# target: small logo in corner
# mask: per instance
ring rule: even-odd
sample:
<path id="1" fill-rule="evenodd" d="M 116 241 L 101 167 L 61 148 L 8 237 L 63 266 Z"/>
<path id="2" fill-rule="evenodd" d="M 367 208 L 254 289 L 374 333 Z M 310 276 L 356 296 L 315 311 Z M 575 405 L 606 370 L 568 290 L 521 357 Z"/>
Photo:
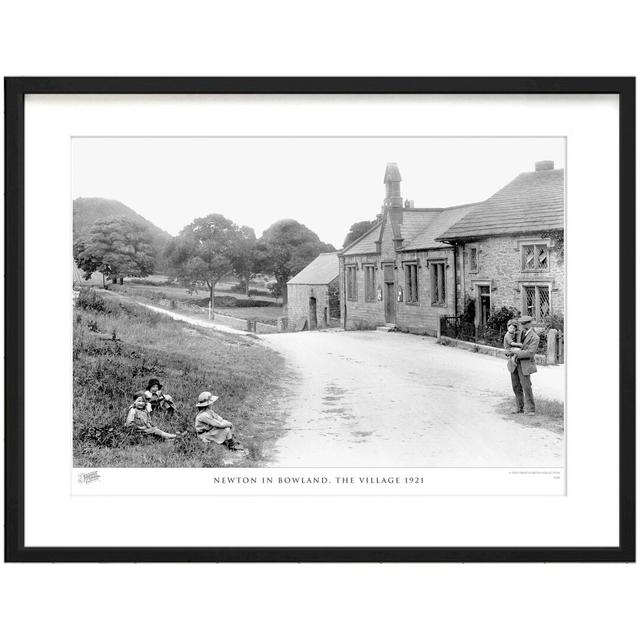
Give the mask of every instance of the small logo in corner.
<path id="1" fill-rule="evenodd" d="M 82 483 L 87 484 L 94 482 L 100 479 L 100 475 L 99 475 L 98 471 L 92 471 L 90 472 L 78 473 L 78 482 L 82 484 Z"/>

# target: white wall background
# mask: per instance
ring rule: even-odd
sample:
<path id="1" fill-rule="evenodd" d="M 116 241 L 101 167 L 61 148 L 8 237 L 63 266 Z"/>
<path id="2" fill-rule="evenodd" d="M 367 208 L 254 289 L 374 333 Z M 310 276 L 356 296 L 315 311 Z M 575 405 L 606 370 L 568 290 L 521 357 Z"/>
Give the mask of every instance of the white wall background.
<path id="1" fill-rule="evenodd" d="M 22 2 L 3 8 L 0 59 L 4 75 L 638 75 L 637 24 L 633 3 L 615 0 L 606 3 L 584 2 L 579 5 L 542 0 L 532 3 L 458 1 L 454 3 L 333 1 L 313 4 L 296 2 L 135 2 L 84 3 L 60 0 L 54 3 Z M 3 627 L 11 638 L 89 638 L 138 637 L 339 638 L 570 638 L 632 637 L 639 625 L 637 605 L 640 588 L 638 565 L 474 565 L 190 566 L 2 565 L 0 580 Z M 229 606 L 207 606 L 220 593 L 228 594 Z"/>

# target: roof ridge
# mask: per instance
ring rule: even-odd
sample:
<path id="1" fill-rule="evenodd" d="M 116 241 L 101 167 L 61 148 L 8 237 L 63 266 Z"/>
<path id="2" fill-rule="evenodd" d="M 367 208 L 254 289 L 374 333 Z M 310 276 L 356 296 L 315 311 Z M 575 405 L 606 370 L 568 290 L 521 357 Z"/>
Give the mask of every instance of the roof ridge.
<path id="1" fill-rule="evenodd" d="M 446 211 L 465 207 L 474 206 L 485 203 L 486 199 L 481 201 L 477 201 L 458 205 L 454 205 L 442 208 L 442 211 Z"/>

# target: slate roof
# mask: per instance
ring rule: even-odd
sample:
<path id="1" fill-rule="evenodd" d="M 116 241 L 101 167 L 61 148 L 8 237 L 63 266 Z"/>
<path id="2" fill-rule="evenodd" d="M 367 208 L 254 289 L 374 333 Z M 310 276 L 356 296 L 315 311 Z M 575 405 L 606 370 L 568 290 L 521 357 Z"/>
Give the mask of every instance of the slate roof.
<path id="1" fill-rule="evenodd" d="M 460 206 L 444 208 L 407 209 L 403 210 L 403 222 L 399 229 L 405 244 L 401 250 L 412 250 L 432 248 L 440 248 L 448 246 L 441 242 L 435 241 L 435 238 L 469 212 L 476 205 L 460 205 Z M 382 224 L 378 224 L 341 252 L 342 255 L 359 255 L 376 253 L 375 241 L 380 239 L 380 235 Z"/>
<path id="2" fill-rule="evenodd" d="M 407 251 L 412 250 L 444 248 L 450 246 L 435 239 L 475 208 L 478 203 L 445 208 L 441 210 L 434 215 L 430 223 L 425 227 L 410 240 L 405 242 L 402 250 Z"/>
<path id="3" fill-rule="evenodd" d="M 379 239 L 381 223 L 379 223 L 341 251 L 341 255 L 356 255 L 376 253 L 376 248 L 375 241 Z"/>
<path id="4" fill-rule="evenodd" d="M 403 212 L 403 221 L 400 227 L 400 234 L 405 244 L 432 225 L 439 216 L 441 209 L 429 209 L 417 210 L 405 209 Z"/>
<path id="5" fill-rule="evenodd" d="M 521 173 L 512 181 L 487 200 L 474 206 L 464 217 L 456 222 L 447 230 L 443 231 L 437 240 L 445 240 L 542 231 L 564 228 L 564 169 L 556 169 Z"/>
<path id="6" fill-rule="evenodd" d="M 337 252 L 322 253 L 295 276 L 289 280 L 287 284 L 298 284 L 315 285 L 330 284 L 339 274 L 339 261 Z"/>

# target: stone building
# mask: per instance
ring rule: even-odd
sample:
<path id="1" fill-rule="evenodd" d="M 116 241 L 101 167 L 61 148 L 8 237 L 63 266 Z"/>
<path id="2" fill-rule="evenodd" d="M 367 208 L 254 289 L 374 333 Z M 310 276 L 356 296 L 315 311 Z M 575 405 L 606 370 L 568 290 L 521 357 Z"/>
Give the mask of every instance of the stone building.
<path id="1" fill-rule="evenodd" d="M 384 180 L 386 190 L 380 223 L 340 252 L 340 295 L 343 326 L 347 329 L 387 326 L 418 333 L 437 335 L 440 316 L 460 315 L 470 299 L 476 300 L 476 323 L 484 322 L 493 309 L 511 305 L 542 320 L 545 314 L 563 310 L 564 294 L 561 237 L 564 226 L 564 172 L 546 163 L 538 163 L 535 172 L 523 173 L 487 201 L 445 208 L 417 208 L 408 200 L 403 202 L 399 169 L 395 163 L 389 163 L 386 169 Z"/>
<path id="2" fill-rule="evenodd" d="M 504 307 L 514 307 L 524 314 L 532 316 L 539 324 L 549 315 L 564 315 L 564 169 L 554 169 L 554 162 L 536 162 L 535 171 L 523 173 L 487 200 L 475 206 L 471 212 L 440 235 L 438 239 L 452 245 L 458 254 L 456 274 L 462 295 L 460 299 L 475 302 L 475 325 L 483 325 L 492 311 Z"/>
<path id="3" fill-rule="evenodd" d="M 338 285 L 339 265 L 337 252 L 328 252 L 321 254 L 288 282 L 287 287 L 288 301 L 287 306 L 288 328 L 295 331 L 310 330 L 331 326 L 333 320 L 339 319 L 340 310 Z"/>

